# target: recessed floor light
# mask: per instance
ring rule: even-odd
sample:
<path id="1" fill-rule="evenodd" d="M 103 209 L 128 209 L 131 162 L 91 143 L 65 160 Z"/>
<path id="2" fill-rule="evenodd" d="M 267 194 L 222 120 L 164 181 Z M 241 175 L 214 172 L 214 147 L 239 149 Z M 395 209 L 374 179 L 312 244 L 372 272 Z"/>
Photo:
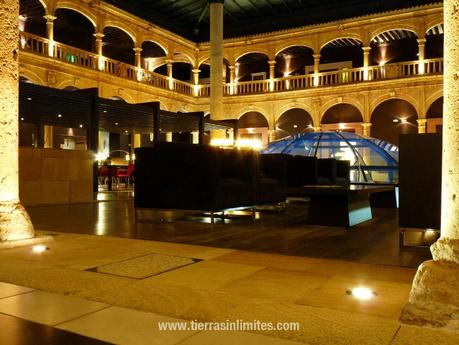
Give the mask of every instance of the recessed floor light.
<path id="1" fill-rule="evenodd" d="M 360 300 L 369 300 L 376 296 L 376 293 L 371 290 L 370 288 L 366 287 L 360 286 L 347 291 L 345 292 L 348 294 Z"/>
<path id="2" fill-rule="evenodd" d="M 36 245 L 32 247 L 32 251 L 35 253 L 42 253 L 49 249 L 49 248 L 43 245 Z"/>

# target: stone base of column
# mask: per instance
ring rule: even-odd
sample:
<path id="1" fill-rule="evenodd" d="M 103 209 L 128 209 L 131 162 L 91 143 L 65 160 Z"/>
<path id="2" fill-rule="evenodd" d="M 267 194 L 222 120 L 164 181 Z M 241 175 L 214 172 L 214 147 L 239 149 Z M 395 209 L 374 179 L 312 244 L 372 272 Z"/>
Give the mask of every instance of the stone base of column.
<path id="1" fill-rule="evenodd" d="M 432 246 L 432 251 L 434 260 L 427 261 L 420 265 L 416 274 L 408 302 L 403 309 L 401 314 L 400 321 L 404 323 L 421 326 L 442 327 L 459 330 L 459 261 L 457 261 L 459 252 L 459 241 L 454 239 L 442 238 Z"/>
<path id="2" fill-rule="evenodd" d="M 34 229 L 29 216 L 24 207 L 18 202 L 0 202 L 0 242 L 9 241 L 22 240 L 32 238 L 35 236 Z"/>

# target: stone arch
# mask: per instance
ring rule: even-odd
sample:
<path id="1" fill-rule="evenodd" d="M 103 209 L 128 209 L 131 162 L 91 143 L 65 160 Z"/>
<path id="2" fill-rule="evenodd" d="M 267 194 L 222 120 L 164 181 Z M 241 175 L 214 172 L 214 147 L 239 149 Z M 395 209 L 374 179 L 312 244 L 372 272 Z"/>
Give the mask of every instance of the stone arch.
<path id="1" fill-rule="evenodd" d="M 356 100 L 355 99 L 345 98 L 341 100 L 336 100 L 336 98 L 334 98 L 324 103 L 320 108 L 319 121 L 321 124 L 323 116 L 326 112 L 328 110 L 334 106 L 340 104 L 347 104 L 357 108 L 363 118 L 364 116 L 364 110 L 362 104 Z"/>
<path id="2" fill-rule="evenodd" d="M 282 106 L 279 110 L 275 117 L 276 122 L 284 113 L 291 109 L 295 109 L 295 108 L 303 110 L 308 113 L 311 117 L 313 121 L 313 126 L 317 120 L 315 119 L 314 118 L 314 109 L 306 104 L 302 102 L 295 102 L 293 103 L 289 103 Z"/>
<path id="3" fill-rule="evenodd" d="M 185 57 L 192 66 L 194 66 L 196 65 L 196 61 L 194 57 L 190 54 L 184 51 L 180 50 L 174 50 L 172 56 L 179 55 L 181 55 Z"/>
<path id="4" fill-rule="evenodd" d="M 333 105 L 326 110 L 322 115 L 320 123 L 323 131 L 348 131 L 362 134 L 363 132 L 362 122 L 364 122 L 364 119 L 362 113 L 359 108 L 352 104 L 344 102 Z"/>
<path id="5" fill-rule="evenodd" d="M 398 145 L 398 134 L 414 133 L 418 133 L 418 125 L 417 123 L 418 113 L 414 106 L 409 102 L 398 97 L 394 97 L 379 103 L 377 107 L 374 108 L 371 114 L 371 136 L 387 141 L 395 145 Z"/>
<path id="6" fill-rule="evenodd" d="M 443 97 L 443 90 L 444 89 L 440 88 L 436 90 L 433 93 L 427 97 L 425 103 L 425 107 L 424 109 L 428 110 L 434 102 L 438 100 L 439 98 Z"/>
<path id="7" fill-rule="evenodd" d="M 428 22 L 426 23 L 424 35 L 430 30 L 435 27 L 439 25 L 444 24 L 444 20 L 443 16 L 438 16 L 434 18 L 433 18 Z"/>
<path id="8" fill-rule="evenodd" d="M 345 33 L 347 34 L 337 35 L 332 37 L 328 39 L 322 44 L 320 44 L 320 48 L 319 51 L 320 51 L 326 46 L 330 43 L 340 39 L 353 39 L 358 41 L 363 45 L 364 39 L 363 41 L 363 37 L 359 34 L 355 33 Z"/>
<path id="9" fill-rule="evenodd" d="M 42 86 L 46 86 L 46 82 L 37 74 L 29 69 L 24 67 L 20 67 L 19 76 L 24 78 L 31 82 L 33 84 Z"/>
<path id="10" fill-rule="evenodd" d="M 236 114 L 238 114 L 234 117 L 238 120 L 244 115 L 247 113 L 251 112 L 255 112 L 259 113 L 264 116 L 268 124 L 270 123 L 270 118 L 266 110 L 258 106 L 248 106 L 250 107 L 243 108 L 239 110 Z"/>
<path id="11" fill-rule="evenodd" d="M 292 42 L 284 43 L 276 47 L 275 51 L 274 56 L 276 56 L 281 52 L 284 50 L 289 48 L 298 46 L 299 47 L 304 47 L 309 48 L 313 51 L 314 51 L 313 44 L 310 42 L 304 42 L 298 41 L 300 42 Z"/>
<path id="12" fill-rule="evenodd" d="M 440 97 L 434 100 L 426 109 L 427 109 L 426 114 L 426 118 L 440 118 L 443 116 L 442 107 L 441 105 L 443 104 L 443 96 L 440 96 Z M 439 111 L 437 112 L 433 112 L 431 111 L 435 108 L 438 108 Z"/>
<path id="13" fill-rule="evenodd" d="M 156 37 L 150 36 L 146 36 L 139 42 L 139 46 L 143 46 L 141 45 L 145 42 L 151 42 L 157 45 L 164 51 L 166 56 L 169 54 L 169 50 L 166 43 L 160 39 L 159 39 Z"/>
<path id="14" fill-rule="evenodd" d="M 268 57 L 268 61 L 270 57 L 270 56 L 268 51 L 266 49 L 258 48 L 252 48 L 254 49 L 247 50 L 236 55 L 234 61 L 236 61 L 236 62 L 241 58 L 249 54 L 255 53 L 260 54 L 262 54 Z"/>
<path id="15" fill-rule="evenodd" d="M 289 136 L 295 135 L 301 133 L 314 131 L 314 122 L 313 117 L 310 112 L 302 108 L 297 107 L 293 107 L 286 110 L 279 115 L 276 120 L 276 139 L 280 139 Z"/>
<path id="16" fill-rule="evenodd" d="M 413 24 L 408 24 L 404 23 L 398 24 L 390 23 L 392 24 L 387 24 L 383 26 L 381 26 L 371 32 L 369 36 L 370 40 L 369 39 L 370 42 L 377 36 L 383 33 L 393 30 L 403 30 L 413 32 L 419 38 L 419 34 L 417 25 Z"/>
<path id="17" fill-rule="evenodd" d="M 110 20 L 104 22 L 102 27 L 101 28 L 102 33 L 106 28 L 111 27 L 116 28 L 122 31 L 128 35 L 132 40 L 135 47 L 136 41 L 137 43 L 136 34 L 132 31 L 131 31 L 129 27 L 118 21 L 114 20 Z"/>
<path id="18" fill-rule="evenodd" d="M 404 100 L 411 104 L 415 109 L 418 115 L 420 113 L 418 101 L 413 97 L 407 94 L 400 93 L 396 93 L 398 94 L 392 96 L 388 94 L 384 95 L 381 96 L 373 100 L 371 108 L 370 114 L 373 114 L 374 110 L 381 104 L 386 101 L 392 99 L 399 99 Z"/>
<path id="19" fill-rule="evenodd" d="M 86 17 L 93 25 L 95 29 L 97 26 L 97 16 L 96 14 L 89 11 L 85 8 L 76 4 L 75 1 L 58 1 L 55 6 L 54 10 L 61 9 L 67 9 L 75 11 Z"/>

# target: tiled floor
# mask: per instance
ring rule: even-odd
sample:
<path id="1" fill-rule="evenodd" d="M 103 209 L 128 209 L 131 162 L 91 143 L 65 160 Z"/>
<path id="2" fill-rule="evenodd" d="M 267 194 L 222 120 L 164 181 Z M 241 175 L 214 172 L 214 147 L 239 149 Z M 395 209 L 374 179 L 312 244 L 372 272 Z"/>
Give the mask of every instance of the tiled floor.
<path id="1" fill-rule="evenodd" d="M 151 344 L 171 345 L 180 344 L 186 345 L 201 344 L 244 344 L 293 345 L 298 343 L 265 336 L 241 332 L 202 332 L 195 330 L 167 331 L 159 329 L 159 322 L 178 322 L 190 325 L 189 321 L 171 318 L 152 313 L 102 304 L 78 298 L 35 290 L 12 284 L 0 283 L 0 290 L 2 294 L 0 301 L 0 321 L 1 337 L 0 344 L 5 345 L 35 345 L 40 344 L 55 345 L 95 345 L 108 343 L 136 345 Z"/>

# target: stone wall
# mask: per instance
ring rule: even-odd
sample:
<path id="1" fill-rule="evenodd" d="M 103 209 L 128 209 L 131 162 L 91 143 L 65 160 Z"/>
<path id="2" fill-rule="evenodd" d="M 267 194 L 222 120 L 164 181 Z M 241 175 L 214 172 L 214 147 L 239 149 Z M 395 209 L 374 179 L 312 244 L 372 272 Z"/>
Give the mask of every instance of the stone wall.
<path id="1" fill-rule="evenodd" d="M 90 202 L 93 200 L 92 181 L 93 153 L 89 151 L 49 149 L 44 149 L 24 147 L 19 147 L 19 181 L 20 198 L 23 204 L 28 206 L 35 205 L 60 204 Z"/>

